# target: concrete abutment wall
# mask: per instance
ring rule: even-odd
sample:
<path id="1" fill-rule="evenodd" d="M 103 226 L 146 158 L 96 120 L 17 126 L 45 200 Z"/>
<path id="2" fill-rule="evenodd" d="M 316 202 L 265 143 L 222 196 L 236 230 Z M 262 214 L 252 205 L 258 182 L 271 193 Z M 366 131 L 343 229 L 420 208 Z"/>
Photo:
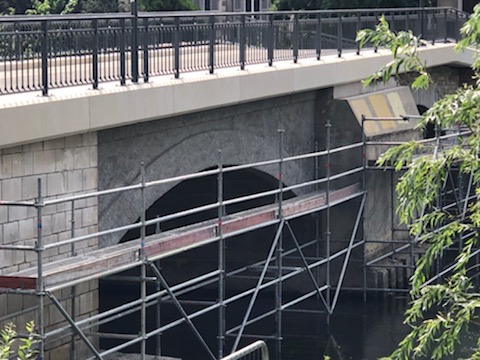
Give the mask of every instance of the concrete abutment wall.
<path id="1" fill-rule="evenodd" d="M 32 201 L 38 196 L 37 187 L 38 178 L 42 183 L 42 194 L 46 200 L 97 190 L 97 133 L 79 135 L 51 140 L 0 150 L 0 199 L 7 201 Z M 37 239 L 37 213 L 35 207 L 0 206 L 0 224 L 1 244 L 35 246 Z M 42 225 L 43 237 L 45 245 L 72 238 L 72 203 L 64 203 L 43 207 Z M 37 318 L 37 297 L 33 295 L 0 294 L 0 318 L 4 319 L 0 326 L 8 322 L 16 323 L 19 331 L 23 332 L 25 324 Z M 76 286 L 75 311 L 73 315 L 70 297 L 72 289 L 68 288 L 54 293 L 68 312 L 78 319 L 89 317 L 98 312 L 98 281 L 89 281 Z M 80 236 L 98 231 L 97 199 L 89 199 L 75 202 L 75 235 Z M 37 256 L 35 252 L 1 250 L 0 255 L 0 274 L 11 274 L 37 265 Z M 46 360 L 58 360 L 68 358 L 69 345 L 66 339 L 48 343 Z M 47 332 L 67 324 L 54 305 L 47 301 L 45 311 Z M 71 256 L 72 249 L 69 244 L 43 251 L 43 258 L 46 263 Z M 76 244 L 75 253 L 83 253 L 97 248 L 97 239 L 91 239 Z M 84 344 L 78 344 L 78 355 L 86 354 Z"/>

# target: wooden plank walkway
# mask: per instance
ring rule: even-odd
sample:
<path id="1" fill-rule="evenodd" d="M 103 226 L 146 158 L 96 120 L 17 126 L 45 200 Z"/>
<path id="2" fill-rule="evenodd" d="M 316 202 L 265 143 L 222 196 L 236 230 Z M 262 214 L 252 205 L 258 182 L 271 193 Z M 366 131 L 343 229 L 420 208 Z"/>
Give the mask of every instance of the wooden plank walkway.
<path id="1" fill-rule="evenodd" d="M 222 234 L 226 238 L 261 227 L 269 226 L 278 222 L 278 203 L 248 210 L 225 216 L 221 225 L 214 219 L 149 236 L 145 240 L 145 252 L 149 260 L 157 260 L 163 258 L 217 241 L 219 226 L 222 226 Z M 133 240 L 80 255 L 45 264 L 43 268 L 43 278 L 46 291 L 56 290 L 77 284 L 90 279 L 96 279 L 132 268 L 141 264 L 139 241 Z M 284 218 L 289 219 L 312 213 L 326 207 L 326 195 L 324 191 L 311 193 L 283 201 L 282 212 Z M 19 272 L 0 277 L 0 288 L 17 289 L 35 289 L 37 284 L 37 266 Z M 333 206 L 347 201 L 363 194 L 358 183 L 329 193 L 329 206 Z"/>

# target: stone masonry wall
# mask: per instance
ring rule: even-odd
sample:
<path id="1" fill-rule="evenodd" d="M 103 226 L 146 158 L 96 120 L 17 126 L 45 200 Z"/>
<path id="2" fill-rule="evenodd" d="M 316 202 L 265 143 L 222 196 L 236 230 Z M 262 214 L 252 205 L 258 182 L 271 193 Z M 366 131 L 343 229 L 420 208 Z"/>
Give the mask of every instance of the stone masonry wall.
<path id="1" fill-rule="evenodd" d="M 57 198 L 97 190 L 97 133 L 91 133 L 46 141 L 0 150 L 0 201 L 21 201 L 34 200 L 37 196 L 37 178 L 42 180 L 42 195 L 47 199 Z M 36 209 L 32 207 L 22 207 L 0 206 L 0 244 L 35 246 L 37 232 L 37 216 Z M 0 294 L 0 326 L 11 321 L 21 330 L 28 321 L 37 319 L 37 297 L 29 295 Z M 72 203 L 68 203 L 46 206 L 43 211 L 43 237 L 45 245 L 71 238 L 72 230 Z M 97 198 L 75 201 L 75 235 L 79 236 L 98 231 Z M 95 280 L 76 286 L 75 317 L 80 318 L 89 317 L 98 311 L 98 285 Z M 36 252 L 0 250 L 0 275 L 6 275 L 37 265 Z M 68 359 L 69 338 L 48 343 L 46 360 Z M 66 323 L 58 310 L 47 300 L 45 310 L 47 332 Z M 43 259 L 45 263 L 71 256 L 72 249 L 70 245 L 45 250 Z M 62 299 L 62 304 L 72 315 L 71 287 L 54 293 L 58 299 Z M 97 239 L 92 239 L 76 244 L 75 253 L 82 253 L 97 248 Z"/>

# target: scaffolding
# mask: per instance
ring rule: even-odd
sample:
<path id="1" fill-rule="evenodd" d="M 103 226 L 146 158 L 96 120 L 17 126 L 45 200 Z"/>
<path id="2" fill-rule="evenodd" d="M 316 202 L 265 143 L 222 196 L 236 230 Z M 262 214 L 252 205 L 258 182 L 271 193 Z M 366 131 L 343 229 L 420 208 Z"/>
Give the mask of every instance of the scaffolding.
<path id="1" fill-rule="evenodd" d="M 413 274 L 417 260 L 425 253 L 425 247 L 422 243 L 422 235 L 412 236 L 405 225 L 401 226 L 394 211 L 396 207 L 394 194 L 392 190 L 391 207 L 391 240 L 379 239 L 371 239 L 365 240 L 369 243 L 383 244 L 381 250 L 365 261 L 364 274 L 370 269 L 380 268 L 387 269 L 389 278 L 379 286 L 368 286 L 365 291 L 403 293 L 407 294 L 409 290 L 409 279 Z M 453 167 L 448 169 L 446 177 L 437 196 L 436 204 L 437 208 L 445 210 L 456 216 L 465 217 L 467 213 L 469 204 L 478 199 L 475 193 L 473 173 L 466 177 L 460 173 L 457 163 Z M 428 154 L 438 157 L 443 150 L 455 144 L 461 139 L 471 134 L 470 130 L 459 127 L 455 129 L 441 129 L 436 127 L 434 137 L 416 141 L 424 146 L 423 153 L 418 153 L 417 156 Z M 423 286 L 439 282 L 455 268 L 454 257 L 445 256 L 441 259 L 438 259 L 430 277 L 426 280 Z M 386 171 L 390 173 L 390 186 L 393 190 L 396 182 L 395 173 L 407 170 L 406 166 L 399 168 L 391 164 L 382 166 L 369 163 L 367 159 L 365 166 L 366 171 Z M 376 153 L 383 153 L 390 147 L 404 144 L 404 141 L 394 141 L 368 140 L 364 138 L 365 148 L 377 148 Z M 368 121 L 407 121 L 421 117 L 411 115 L 398 118 L 362 117 L 362 129 Z M 444 251 L 457 253 L 463 245 L 464 241 L 475 234 L 468 233 L 460 236 L 454 245 Z M 470 257 L 478 265 L 480 249 L 474 249 Z M 423 216 L 428 210 L 425 204 L 418 215 Z M 431 229 L 436 232 L 441 229 Z"/>
<path id="2" fill-rule="evenodd" d="M 336 154 L 349 151 L 357 154 L 360 164 L 363 142 L 330 149 L 330 140 L 324 150 L 284 158 L 284 130 L 279 128 L 279 158 L 247 164 L 226 167 L 220 160 L 216 169 L 165 179 L 149 181 L 142 163 L 140 183 L 117 188 L 51 199 L 43 197 L 41 179 L 38 180 L 38 195 L 34 201 L 1 201 L 0 205 L 35 208 L 38 222 L 36 246 L 28 246 L 24 244 L 0 245 L 0 250 L 34 252 L 37 259 L 37 266 L 0 277 L 0 287 L 4 293 L 35 295 L 37 299 L 37 329 L 40 336 L 39 355 L 44 358 L 46 342 L 70 338 L 71 358 L 75 358 L 77 339 L 81 340 L 89 350 L 93 358 L 99 359 L 136 344 L 140 345 L 140 357 L 145 360 L 147 341 L 157 341 L 156 355 L 161 356 L 161 334 L 180 324 L 187 324 L 209 358 L 218 359 L 238 350 L 243 338 L 253 337 L 245 332 L 250 325 L 272 316 L 275 320 L 275 334 L 264 337 L 276 341 L 275 352 L 278 359 L 281 355 L 282 329 L 282 313 L 315 296 L 327 315 L 331 315 L 335 309 L 353 250 L 364 245 L 361 228 L 366 194 L 362 180 L 364 164 L 333 175 L 330 170 L 331 158 Z M 75 232 L 75 204 L 86 199 L 121 193 L 136 190 L 143 205 L 139 222 L 115 228 L 77 236 Z M 75 319 L 75 289 L 79 284 L 122 272 L 133 268 L 140 268 L 140 295 L 138 299 L 87 318 Z M 151 219 L 146 218 L 145 192 L 152 187 L 169 183 L 176 183 L 206 176 L 217 176 L 217 202 Z M 159 264 L 160 260 L 213 243 L 218 243 L 218 268 L 172 286 L 166 279 Z M 267 227 L 275 228 L 274 236 L 269 242 L 267 256 L 261 261 L 230 271 L 226 269 L 225 250 L 227 239 Z M 223 177 L 226 173 L 249 169 L 267 168 L 275 169 L 278 174 L 276 189 L 230 199 L 224 199 Z M 53 243 L 45 243 L 42 234 L 42 213 L 46 207 L 70 203 L 71 219 L 71 238 Z M 335 206 L 352 201 L 359 206 L 346 247 L 334 250 L 331 245 L 330 210 Z M 136 240 L 85 253 L 77 252 L 77 244 L 114 233 L 123 233 L 133 229 L 140 229 L 140 237 Z M 158 226 L 166 221 L 212 209 L 217 209 L 218 218 L 147 236 L 146 226 Z M 325 235 L 321 236 L 319 225 L 314 239 L 298 239 L 291 223 L 294 219 L 321 213 L 326 214 Z M 181 297 L 193 291 L 217 283 L 218 300 L 190 313 L 185 311 Z M 140 334 L 108 334 L 97 332 L 100 325 L 135 312 L 139 314 Z M 212 349 L 194 323 L 195 319 L 207 313 L 216 313 L 218 318 L 217 350 Z M 284 169 L 294 162 L 302 162 L 315 168 L 315 177 L 298 184 L 283 184 Z M 302 274 L 309 279 L 311 290 L 286 301 L 282 286 L 284 282 Z M 256 272 L 255 286 L 233 295 L 226 295 L 226 279 L 241 276 L 252 277 L 252 268 Z M 226 324 L 226 306 L 243 299 L 249 302 L 240 323 L 227 329 Z M 267 196 L 276 198 L 271 204 L 231 214 L 225 214 L 226 206 L 262 198 Z M 275 307 L 259 315 L 253 311 L 260 292 L 271 291 L 275 294 Z M 46 332 L 48 321 L 45 312 L 47 300 L 56 307 L 65 320 L 59 327 Z M 167 301 L 174 304 L 181 316 L 174 321 L 163 323 L 160 314 L 160 304 Z M 45 261 L 45 251 L 62 246 L 71 246 L 70 256 L 50 263 Z M 120 345 L 104 350 L 98 349 L 98 338 L 115 338 L 123 341 Z M 147 331 L 147 308 L 157 308 L 156 325 L 154 331 Z M 66 299 L 72 303 L 68 309 L 54 292 L 71 289 Z M 331 264 L 335 260 L 342 263 L 338 279 L 333 279 Z M 318 177 L 321 158 L 325 162 L 325 177 Z M 226 336 L 234 338 L 233 347 L 226 349 Z M 149 281 L 157 284 L 154 292 L 146 291 Z M 287 192 L 297 192 L 302 194 L 288 199 L 284 197 Z M 289 259 L 294 259 L 295 266 L 284 263 Z M 330 124 L 325 128 L 329 138 Z M 311 221 L 320 221 L 317 215 Z"/>
<path id="3" fill-rule="evenodd" d="M 284 156 L 284 129 L 278 131 L 278 159 L 226 167 L 219 156 L 218 166 L 210 170 L 164 179 L 148 180 L 145 165 L 141 165 L 140 182 L 128 186 L 51 199 L 43 197 L 41 179 L 38 180 L 38 195 L 34 201 L 1 201 L 0 206 L 35 208 L 38 222 L 35 247 L 22 244 L 0 245 L 0 250 L 34 252 L 37 259 L 37 266 L 0 277 L 1 292 L 37 296 L 37 328 L 40 336 L 39 355 L 43 359 L 47 342 L 69 339 L 72 360 L 76 355 L 77 339 L 81 340 L 91 353 L 90 359 L 99 359 L 132 346 L 139 345 L 141 359 L 146 359 L 147 341 L 155 341 L 157 357 L 161 355 L 161 335 L 180 324 L 187 324 L 209 359 L 219 359 L 240 349 L 242 339 L 253 337 L 274 340 L 276 359 L 282 358 L 282 313 L 298 306 L 305 300 L 316 297 L 328 322 L 336 307 L 342 289 L 362 290 L 365 300 L 367 291 L 408 291 L 397 286 L 367 286 L 367 272 L 376 267 L 390 268 L 411 274 L 418 251 L 418 238 L 405 237 L 395 240 L 395 234 L 406 231 L 394 225 L 394 199 L 392 194 L 392 239 L 368 239 L 370 243 L 380 242 L 382 250 L 370 259 L 362 258 L 363 277 L 361 286 L 347 288 L 344 283 L 355 249 L 365 253 L 366 240 L 363 229 L 366 199 L 366 171 L 379 171 L 369 163 L 367 152 L 369 147 L 386 147 L 398 144 L 394 141 L 372 141 L 363 136 L 360 142 L 338 147 L 331 147 L 330 122 L 325 123 L 326 140 L 325 149 L 288 157 Z M 130 191 L 138 191 L 142 209 L 139 222 L 89 234 L 76 235 L 75 218 L 76 202 Z M 76 287 L 82 283 L 120 273 L 133 268 L 140 269 L 140 293 L 138 298 L 87 318 L 77 319 L 75 315 Z M 156 186 L 205 177 L 216 176 L 217 200 L 212 203 L 147 220 L 146 190 Z M 172 285 L 163 274 L 160 261 L 184 252 L 217 243 L 217 269 Z M 226 263 L 227 239 L 268 227 L 274 229 L 265 259 L 227 272 Z M 224 195 L 224 174 L 243 170 L 273 168 L 278 175 L 276 189 L 228 199 Z M 45 207 L 69 203 L 71 214 L 71 238 L 53 243 L 45 243 L 42 234 L 42 215 Z M 455 207 L 465 213 L 472 196 L 472 176 L 466 183 L 452 172 L 438 201 L 455 200 L 441 205 Z M 114 233 L 122 234 L 131 229 L 138 229 L 141 235 L 135 240 L 85 253 L 77 252 L 77 244 Z M 355 216 L 351 219 L 351 233 L 348 239 L 333 238 L 331 212 L 336 206 L 347 203 L 355 207 Z M 161 223 L 207 210 L 216 210 L 217 218 L 150 235 L 146 231 L 148 226 L 160 227 Z M 102 333 L 98 331 L 99 326 L 133 313 L 138 313 L 140 332 L 136 334 Z M 184 309 L 185 297 L 194 291 L 215 284 L 218 295 L 215 302 L 199 301 L 200 309 L 189 313 Z M 284 184 L 285 168 L 297 161 L 314 169 L 314 177 L 297 184 Z M 206 314 L 216 314 L 218 325 L 216 350 L 193 322 Z M 284 294 L 284 283 L 301 275 L 308 279 L 311 289 L 286 300 Z M 309 215 L 315 223 L 315 238 L 299 239 L 291 221 Z M 248 304 L 238 325 L 226 328 L 226 307 L 241 300 Z M 230 214 L 226 214 L 226 206 L 273 196 L 273 203 Z M 252 280 L 253 273 L 255 285 L 232 295 L 227 292 L 226 279 L 243 276 Z M 47 300 L 55 306 L 66 321 L 56 328 L 46 331 L 48 321 L 45 312 Z M 247 332 L 248 326 L 273 317 L 275 332 L 270 335 L 254 335 Z M 273 308 L 260 314 L 253 311 L 260 292 L 270 291 L 275 294 Z M 346 153 L 357 158 L 349 169 L 333 174 L 331 165 L 336 155 Z M 71 246 L 70 257 L 45 264 L 45 251 L 62 246 Z M 172 302 L 180 314 L 176 320 L 166 322 L 160 317 L 161 303 Z M 441 136 L 439 131 L 434 141 L 436 152 L 448 140 L 464 134 L 460 131 Z M 117 346 L 99 350 L 99 338 L 114 338 L 122 342 Z M 451 270 L 451 265 L 438 264 L 437 273 L 428 281 L 435 281 Z M 155 329 L 147 330 L 147 309 L 155 309 Z M 54 292 L 70 289 L 66 299 L 71 303 L 68 309 Z M 382 121 L 382 119 L 363 117 L 362 129 L 365 121 Z M 233 346 L 226 348 L 226 337 L 233 338 Z M 155 291 L 148 291 L 147 283 L 155 283 Z M 298 196 L 286 198 L 287 192 L 298 192 Z M 401 256 L 402 261 L 383 262 L 386 259 L 396 259 Z M 341 265 L 332 269 L 334 261 Z M 394 118 L 400 122 L 406 118 Z M 478 257 L 480 249 L 473 254 Z M 392 167 L 383 170 L 394 171 Z"/>

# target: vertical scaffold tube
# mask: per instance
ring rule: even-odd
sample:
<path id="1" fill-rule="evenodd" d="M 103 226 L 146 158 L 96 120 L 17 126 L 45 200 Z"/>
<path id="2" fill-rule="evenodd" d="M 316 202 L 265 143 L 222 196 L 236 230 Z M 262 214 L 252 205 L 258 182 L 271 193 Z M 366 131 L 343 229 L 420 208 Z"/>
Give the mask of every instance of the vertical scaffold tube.
<path id="1" fill-rule="evenodd" d="M 44 304 L 45 302 L 45 292 L 43 278 L 43 256 L 44 246 L 42 233 L 43 227 L 42 215 L 44 204 L 42 194 L 42 182 L 40 178 L 38 178 L 38 196 L 35 205 L 37 212 L 37 242 L 36 246 L 37 258 L 37 275 L 38 277 L 36 290 L 38 298 L 38 333 L 40 337 L 39 352 L 39 360 L 43 360 L 45 353 L 45 316 L 44 312 L 45 308 Z"/>
<path id="2" fill-rule="evenodd" d="M 76 286 L 71 286 L 71 316 L 73 321 L 75 321 L 76 315 L 76 300 L 75 302 L 76 294 Z M 75 238 L 75 228 L 76 224 L 75 213 L 75 202 L 73 199 L 71 202 L 71 239 Z M 71 340 L 70 351 L 70 360 L 76 360 L 76 351 L 75 334 L 73 331 Z M 71 257 L 76 256 L 75 242 L 72 242 L 71 247 Z"/>
<path id="3" fill-rule="evenodd" d="M 331 165 L 331 152 L 330 154 L 331 146 L 331 122 L 329 118 L 328 118 L 325 125 L 326 129 L 326 148 L 327 152 L 326 169 L 326 228 L 325 236 L 326 238 L 326 257 L 328 260 L 326 266 L 326 283 L 327 287 L 326 291 L 327 313 L 327 325 L 329 328 L 330 322 L 331 308 L 330 310 L 331 302 L 331 261 L 330 257 L 331 253 L 331 233 L 330 218 L 331 214 L 330 209 L 330 187 Z"/>
<path id="4" fill-rule="evenodd" d="M 278 280 L 276 284 L 276 324 L 277 328 L 276 341 L 276 351 L 277 359 L 281 359 L 282 331 L 282 295 L 283 291 L 282 276 L 282 268 L 283 264 L 282 260 L 283 252 L 283 231 L 281 231 L 277 245 L 276 257 L 277 273 Z M 278 201 L 278 217 L 281 224 L 283 219 L 283 161 L 284 135 L 285 131 L 282 126 L 278 129 L 279 137 L 279 158 L 278 181 L 279 192 Z"/>
<path id="5" fill-rule="evenodd" d="M 362 144 L 363 142 L 362 151 L 362 162 L 363 166 L 362 179 L 362 187 L 363 191 L 366 191 L 366 182 L 367 160 L 366 152 L 367 152 L 366 146 L 365 123 L 365 115 L 362 114 L 361 118 L 362 134 Z M 362 283 L 363 291 L 363 299 L 365 305 L 366 303 L 366 299 L 367 276 L 366 259 L 366 255 L 365 257 L 366 251 L 365 232 L 363 232 L 364 241 L 363 250 L 363 257 L 362 255 L 363 263 L 363 285 Z M 366 215 L 364 211 L 363 219 L 365 219 Z M 362 224 L 364 224 L 363 220 Z"/>
<path id="6" fill-rule="evenodd" d="M 146 207 L 145 188 L 146 190 L 145 181 L 145 165 L 142 161 L 141 166 L 141 185 L 142 183 L 141 192 L 141 221 L 140 248 L 140 255 L 142 263 L 141 268 L 141 290 L 140 288 L 142 302 L 141 309 L 141 335 L 142 339 L 141 344 L 141 360 L 145 360 L 146 350 L 146 264 L 145 244 L 146 228 Z"/>
<path id="7" fill-rule="evenodd" d="M 160 295 L 157 299 L 156 306 L 156 329 L 159 329 L 161 326 L 161 298 Z M 157 359 L 159 359 L 161 355 L 161 333 L 159 332 L 156 336 L 156 355 Z M 157 276 L 156 281 L 156 292 L 159 293 L 161 289 L 161 282 L 159 278 Z M 156 228 L 155 233 L 158 234 L 161 232 L 160 222 L 156 222 Z M 160 261 L 161 260 L 157 260 L 156 263 L 156 267 L 160 270 L 161 270 Z M 159 217 L 157 214 L 157 218 Z"/>
<path id="8" fill-rule="evenodd" d="M 225 334 L 226 330 L 225 307 L 224 303 L 225 297 L 225 241 L 223 237 L 223 218 L 224 214 L 223 209 L 223 199 L 224 195 L 223 186 L 223 172 L 222 153 L 220 149 L 218 153 L 219 159 L 218 168 L 219 168 L 217 188 L 218 214 L 218 232 L 217 234 L 219 239 L 218 248 L 218 265 L 219 275 L 218 298 L 219 305 L 218 324 L 218 355 L 220 359 L 224 356 Z"/>

